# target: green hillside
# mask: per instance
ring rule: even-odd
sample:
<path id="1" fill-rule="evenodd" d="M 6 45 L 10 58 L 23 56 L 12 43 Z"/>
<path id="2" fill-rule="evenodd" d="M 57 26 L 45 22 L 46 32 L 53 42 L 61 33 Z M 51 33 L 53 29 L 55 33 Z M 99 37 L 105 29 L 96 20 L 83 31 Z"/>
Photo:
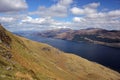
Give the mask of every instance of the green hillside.
<path id="1" fill-rule="evenodd" d="M 68 54 L 61 51 L 46 44 L 40 43 L 26 39 L 22 37 L 17 36 L 7 31 L 0 25 L 0 80 L 120 80 L 120 74 L 103 66 L 93 62 L 91 62 L 87 60 L 73 54 Z"/>

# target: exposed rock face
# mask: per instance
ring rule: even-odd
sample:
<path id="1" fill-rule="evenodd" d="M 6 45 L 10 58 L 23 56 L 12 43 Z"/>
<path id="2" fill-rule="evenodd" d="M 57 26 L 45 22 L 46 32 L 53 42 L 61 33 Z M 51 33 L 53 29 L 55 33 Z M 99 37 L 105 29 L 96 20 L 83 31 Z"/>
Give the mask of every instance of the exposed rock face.
<path id="1" fill-rule="evenodd" d="M 7 47 L 5 48 L 4 49 L 2 45 L 0 45 L 0 55 L 7 59 L 11 59 L 12 58 L 12 54 L 10 50 L 6 49 L 9 47 L 5 46 Z"/>
<path id="2" fill-rule="evenodd" d="M 0 55 L 7 59 L 11 59 L 12 57 L 11 51 L 7 50 L 10 48 L 11 48 L 11 44 L 12 40 L 7 34 L 6 31 L 2 26 L 1 24 L 0 27 Z M 4 46 L 4 47 L 3 48 L 3 46 Z"/>
<path id="3" fill-rule="evenodd" d="M 2 43 L 7 46 L 10 47 L 10 42 L 11 44 L 12 40 L 6 33 L 4 28 L 0 25 L 0 43 Z"/>
<path id="4" fill-rule="evenodd" d="M 45 47 L 41 49 L 45 51 L 49 51 L 52 50 L 48 47 Z"/>

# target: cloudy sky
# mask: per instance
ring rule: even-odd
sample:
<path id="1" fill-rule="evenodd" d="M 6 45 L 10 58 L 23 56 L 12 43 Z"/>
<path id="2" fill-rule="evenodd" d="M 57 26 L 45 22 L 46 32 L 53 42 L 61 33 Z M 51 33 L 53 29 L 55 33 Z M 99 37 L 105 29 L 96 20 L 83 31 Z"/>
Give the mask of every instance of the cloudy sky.
<path id="1" fill-rule="evenodd" d="M 51 29 L 62 28 L 80 29 L 91 28 L 101 28 L 111 30 L 120 30 L 120 0 L 0 0 L 0 23 L 5 26 L 5 28 L 9 29 L 11 31 L 38 31 Z"/>

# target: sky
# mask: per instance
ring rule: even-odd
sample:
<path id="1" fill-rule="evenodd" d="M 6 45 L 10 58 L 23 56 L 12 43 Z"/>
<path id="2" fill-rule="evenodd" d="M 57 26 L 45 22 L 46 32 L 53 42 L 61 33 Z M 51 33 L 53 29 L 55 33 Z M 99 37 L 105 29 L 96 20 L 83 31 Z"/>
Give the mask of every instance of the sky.
<path id="1" fill-rule="evenodd" d="M 66 28 L 77 29 L 96 28 L 100 28 L 110 30 L 120 30 L 120 0 L 0 0 L 0 23 L 5 26 L 5 28 L 13 32 L 16 31 L 40 31 L 53 29 Z"/>

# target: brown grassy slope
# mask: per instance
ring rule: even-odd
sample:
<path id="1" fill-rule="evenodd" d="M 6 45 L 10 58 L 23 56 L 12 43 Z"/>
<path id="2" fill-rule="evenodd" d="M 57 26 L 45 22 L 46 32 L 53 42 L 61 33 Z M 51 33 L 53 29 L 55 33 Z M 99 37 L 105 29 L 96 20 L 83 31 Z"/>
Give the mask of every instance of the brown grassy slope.
<path id="1" fill-rule="evenodd" d="M 77 56 L 73 54 L 68 54 L 61 51 L 46 44 L 35 42 L 18 36 L 14 35 L 11 33 L 2 28 L 2 26 L 0 26 L 0 32 L 1 30 L 2 34 L 0 34 L 0 79 L 3 80 L 24 80 L 22 79 L 29 80 L 120 80 L 120 74 L 101 65 L 94 63 L 82 58 Z"/>

